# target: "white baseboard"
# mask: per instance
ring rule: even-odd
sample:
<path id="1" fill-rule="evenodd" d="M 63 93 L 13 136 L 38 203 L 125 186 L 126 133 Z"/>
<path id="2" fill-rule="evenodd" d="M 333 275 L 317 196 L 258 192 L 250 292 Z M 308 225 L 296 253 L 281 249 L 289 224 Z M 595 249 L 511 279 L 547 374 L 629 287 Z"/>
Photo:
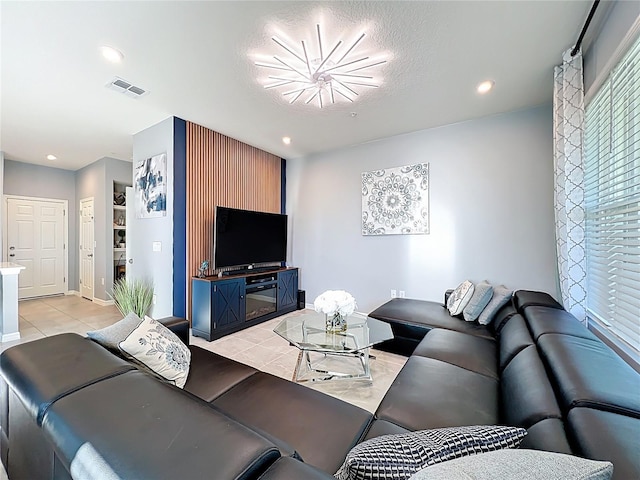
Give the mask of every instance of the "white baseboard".
<path id="1" fill-rule="evenodd" d="M 112 300 L 104 300 L 96 298 L 95 297 L 92 301 L 98 305 L 103 306 L 109 306 L 114 305 L 114 301 Z"/>
<path id="2" fill-rule="evenodd" d="M 69 290 L 64 294 L 67 295 L 81 296 L 79 291 L 73 290 Z"/>
<path id="3" fill-rule="evenodd" d="M 1 337 L 1 342 L 9 342 L 17 340 L 19 340 L 21 337 L 19 332 L 16 332 L 8 334 L 3 334 Z"/>

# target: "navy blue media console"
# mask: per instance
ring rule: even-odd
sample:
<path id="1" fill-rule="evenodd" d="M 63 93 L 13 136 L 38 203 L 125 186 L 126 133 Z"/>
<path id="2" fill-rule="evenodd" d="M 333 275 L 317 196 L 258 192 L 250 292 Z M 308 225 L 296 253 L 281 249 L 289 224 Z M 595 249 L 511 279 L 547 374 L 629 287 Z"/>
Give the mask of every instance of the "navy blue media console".
<path id="1" fill-rule="evenodd" d="M 297 309 L 298 268 L 281 268 L 264 272 L 236 274 L 220 277 L 192 278 L 192 332 L 194 336 L 202 337 L 210 341 L 276 317 L 293 311 Z"/>

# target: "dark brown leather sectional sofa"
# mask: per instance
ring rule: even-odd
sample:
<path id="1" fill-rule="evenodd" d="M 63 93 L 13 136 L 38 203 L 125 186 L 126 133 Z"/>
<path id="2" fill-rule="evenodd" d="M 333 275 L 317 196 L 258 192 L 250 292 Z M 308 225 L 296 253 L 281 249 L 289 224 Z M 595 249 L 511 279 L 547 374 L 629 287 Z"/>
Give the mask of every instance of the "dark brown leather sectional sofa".
<path id="1" fill-rule="evenodd" d="M 11 480 L 59 479 L 80 478 L 88 465 L 105 464 L 121 479 L 330 479 L 354 444 L 382 434 L 458 425 L 503 424 L 522 426 L 529 430 L 522 447 L 569 453 L 614 462 L 614 479 L 640 478 L 640 376 L 546 294 L 521 291 L 499 313 L 492 329 L 449 317 L 441 303 L 401 299 L 389 302 L 370 314 L 392 324 L 402 342 L 418 344 L 374 415 L 324 394 L 256 370 L 193 345 L 190 375 L 183 391 L 161 382 L 90 340 L 74 334 L 62 334 L 10 348 L 0 356 L 0 454 Z M 188 342 L 183 323 L 173 321 L 169 326 Z"/>

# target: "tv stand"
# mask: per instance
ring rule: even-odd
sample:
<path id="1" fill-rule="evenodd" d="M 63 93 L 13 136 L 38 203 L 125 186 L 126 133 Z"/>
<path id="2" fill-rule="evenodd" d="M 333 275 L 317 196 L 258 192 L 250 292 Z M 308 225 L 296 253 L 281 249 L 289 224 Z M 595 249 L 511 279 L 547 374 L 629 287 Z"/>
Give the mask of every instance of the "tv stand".
<path id="1" fill-rule="evenodd" d="M 247 270 L 247 274 L 238 270 L 229 272 L 224 276 L 196 277 L 192 277 L 192 334 L 210 341 L 232 333 L 256 325 L 265 321 L 296 310 L 298 290 L 298 268 L 260 267 Z"/>
<path id="2" fill-rule="evenodd" d="M 243 275 L 250 275 L 252 274 L 268 272 L 280 269 L 280 267 L 268 266 L 266 267 L 243 268 L 227 271 L 222 272 L 222 276 Z"/>

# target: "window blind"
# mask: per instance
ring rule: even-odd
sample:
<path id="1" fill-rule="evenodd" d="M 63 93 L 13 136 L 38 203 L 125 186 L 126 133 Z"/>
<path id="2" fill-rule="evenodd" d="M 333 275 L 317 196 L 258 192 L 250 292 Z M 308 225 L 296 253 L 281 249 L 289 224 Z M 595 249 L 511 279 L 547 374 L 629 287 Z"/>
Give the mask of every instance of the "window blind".
<path id="1" fill-rule="evenodd" d="M 589 318 L 602 324 L 614 342 L 630 348 L 636 359 L 640 349 L 640 39 L 637 39 L 586 108 L 584 148 L 585 155 L 586 254 L 587 264 L 587 311 Z"/>

